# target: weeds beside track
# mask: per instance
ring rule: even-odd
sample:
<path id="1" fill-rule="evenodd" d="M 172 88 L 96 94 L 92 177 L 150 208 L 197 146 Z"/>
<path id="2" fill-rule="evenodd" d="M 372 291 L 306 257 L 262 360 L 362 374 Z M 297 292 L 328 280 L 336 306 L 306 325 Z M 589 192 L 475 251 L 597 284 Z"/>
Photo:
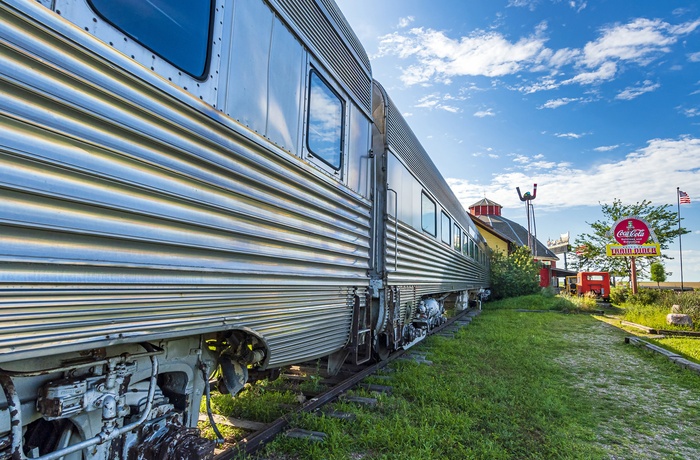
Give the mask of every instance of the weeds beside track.
<path id="1" fill-rule="evenodd" d="M 634 459 L 679 459 L 700 458 L 700 378 L 653 354 L 624 344 L 625 332 L 585 315 L 541 314 L 525 313 L 492 305 L 468 327 L 460 329 L 453 337 L 430 337 L 419 349 L 432 364 L 422 364 L 409 360 L 392 363 L 389 378 L 376 382 L 393 387 L 391 394 L 372 395 L 379 401 L 375 406 L 360 406 L 345 402 L 334 403 L 336 409 L 354 414 L 355 421 L 339 420 L 321 415 L 303 414 L 291 422 L 293 426 L 326 433 L 325 441 L 319 443 L 281 437 L 271 443 L 259 458 L 274 459 Z M 508 308 L 548 309 L 539 299 L 522 298 Z M 369 391 L 360 389 L 355 394 L 369 397 Z"/>

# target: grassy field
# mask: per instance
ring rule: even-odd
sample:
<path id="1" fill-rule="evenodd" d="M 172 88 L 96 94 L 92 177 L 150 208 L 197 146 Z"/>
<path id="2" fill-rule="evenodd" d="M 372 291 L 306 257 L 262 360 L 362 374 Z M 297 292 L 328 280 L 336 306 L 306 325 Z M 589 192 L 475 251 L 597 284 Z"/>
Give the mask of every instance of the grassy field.
<path id="1" fill-rule="evenodd" d="M 348 403 L 335 403 L 334 409 L 355 414 L 355 421 L 343 421 L 320 415 L 305 415 L 293 421 L 293 426 L 326 433 L 327 438 L 321 443 L 281 437 L 268 446 L 261 458 L 270 459 L 676 459 L 700 458 L 700 376 L 681 369 L 663 358 L 624 343 L 625 333 L 588 315 L 517 312 L 516 308 L 547 310 L 553 301 L 536 296 L 487 306 L 484 312 L 467 327 L 460 329 L 453 338 L 431 337 L 416 352 L 426 354 L 432 365 L 403 360 L 392 364 L 388 379 L 373 382 L 394 387 L 390 395 L 370 395 L 378 399 L 378 405 L 369 407 Z M 359 390 L 358 395 L 371 396 Z"/>

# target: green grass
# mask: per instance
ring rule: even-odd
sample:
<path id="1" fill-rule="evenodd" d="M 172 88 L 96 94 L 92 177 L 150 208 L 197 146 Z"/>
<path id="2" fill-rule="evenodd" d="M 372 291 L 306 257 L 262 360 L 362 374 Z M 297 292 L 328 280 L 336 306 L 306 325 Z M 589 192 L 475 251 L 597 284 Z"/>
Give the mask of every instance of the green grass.
<path id="1" fill-rule="evenodd" d="M 289 411 L 289 406 L 299 406 L 298 394 L 291 391 L 269 391 L 268 387 L 274 387 L 276 383 L 263 380 L 251 385 L 247 385 L 235 398 L 228 394 L 223 394 L 216 392 L 212 392 L 211 399 L 212 412 L 231 417 L 268 423 L 273 421 Z M 200 409 L 201 413 L 206 411 L 205 401 L 203 397 Z"/>
<path id="2" fill-rule="evenodd" d="M 696 434 L 700 428 L 700 404 L 695 396 L 700 390 L 700 377 L 644 350 L 624 344 L 624 333 L 587 315 L 568 315 L 544 313 L 520 313 L 514 309 L 549 310 L 556 299 L 530 297 L 490 304 L 487 310 L 453 338 L 431 337 L 417 350 L 426 353 L 433 366 L 404 360 L 392 364 L 391 380 L 381 384 L 394 386 L 391 395 L 379 395 L 377 407 L 366 407 L 348 403 L 335 403 L 335 409 L 356 414 L 356 420 L 351 422 L 310 414 L 303 415 L 292 422 L 294 426 L 326 433 L 326 441 L 319 443 L 280 437 L 267 447 L 262 458 L 311 459 L 654 459 L 700 458 L 700 442 Z"/>
<path id="3" fill-rule="evenodd" d="M 700 331 L 700 292 L 691 292 L 677 293 L 670 291 L 660 291 L 649 289 L 641 289 L 638 294 L 628 297 L 627 301 L 621 305 L 624 310 L 623 319 L 657 329 L 672 330 Z M 674 304 L 679 305 L 682 312 L 690 315 L 694 323 L 693 327 L 669 325 L 666 321 L 667 314 L 671 313 L 671 309 Z"/>
<path id="4" fill-rule="evenodd" d="M 602 305 L 597 303 L 594 297 L 585 296 L 555 295 L 544 290 L 542 294 L 537 294 L 500 300 L 496 302 L 483 304 L 485 310 L 491 309 L 506 310 L 510 309 L 515 310 L 558 311 L 568 313 L 590 313 L 599 311 L 603 309 Z"/>
<path id="5" fill-rule="evenodd" d="M 697 363 L 700 363 L 700 338 L 671 337 L 660 339 L 649 339 L 647 340 L 685 357 Z"/>
<path id="6" fill-rule="evenodd" d="M 698 318 L 698 302 L 700 302 L 700 292 L 675 293 L 670 291 L 659 291 L 647 289 L 643 289 L 637 297 L 637 303 L 631 302 L 622 303 L 619 317 L 627 321 L 660 330 L 679 331 L 700 331 L 700 322 Z M 696 362 L 700 363 L 700 338 L 695 338 L 676 336 L 661 339 L 649 338 L 647 340 Z M 691 314 L 694 320 L 694 327 L 668 325 L 666 318 L 673 304 L 678 304 L 684 312 Z M 636 330 L 625 328 L 631 333 L 642 336 L 646 335 Z"/>
<path id="7" fill-rule="evenodd" d="M 683 326 L 677 326 L 668 324 L 666 320 L 667 314 L 670 313 L 670 309 L 655 305 L 625 304 L 623 318 L 628 321 L 632 322 L 660 330 L 700 331 L 700 325 L 696 321 L 693 327 Z"/>
<path id="8" fill-rule="evenodd" d="M 550 295 L 541 295 L 537 294 L 520 297 L 509 298 L 493 302 L 488 302 L 483 304 L 484 310 L 514 310 L 518 309 L 537 310 L 560 310 L 564 307 L 571 307 L 572 303 L 563 297 Z"/>

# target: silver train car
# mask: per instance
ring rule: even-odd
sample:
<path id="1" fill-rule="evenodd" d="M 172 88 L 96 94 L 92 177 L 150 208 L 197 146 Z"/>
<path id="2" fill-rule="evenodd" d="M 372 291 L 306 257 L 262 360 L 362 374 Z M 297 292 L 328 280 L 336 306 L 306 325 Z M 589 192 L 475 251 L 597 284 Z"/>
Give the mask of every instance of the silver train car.
<path id="1" fill-rule="evenodd" d="M 200 459 L 212 457 L 213 443 L 199 438 L 196 427 L 201 399 L 208 394 L 210 377 L 217 370 L 222 390 L 237 393 L 247 381 L 271 375 L 282 366 L 325 357 L 332 372 L 348 360 L 359 364 L 411 345 L 442 320 L 445 300 L 463 307 L 489 284 L 486 243 L 382 87 L 373 80 L 367 54 L 332 0 L 213 0 L 190 2 L 159 0 L 0 0 L 0 402 L 0 459 Z"/>

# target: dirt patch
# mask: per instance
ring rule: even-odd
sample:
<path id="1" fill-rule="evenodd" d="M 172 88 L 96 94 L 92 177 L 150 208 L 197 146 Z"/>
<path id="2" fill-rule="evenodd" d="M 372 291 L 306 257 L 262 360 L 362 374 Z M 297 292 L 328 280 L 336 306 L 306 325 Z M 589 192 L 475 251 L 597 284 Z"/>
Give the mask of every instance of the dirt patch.
<path id="1" fill-rule="evenodd" d="M 624 333 L 611 325 L 601 322 L 596 322 L 578 330 L 564 333 L 562 337 L 568 344 L 555 361 L 571 374 L 572 387 L 590 396 L 599 403 L 594 409 L 599 425 L 596 442 L 610 454 L 609 459 L 681 459 L 700 458 L 700 442 L 697 437 L 700 426 L 700 402 L 696 386 L 684 384 L 685 380 L 668 375 L 681 372 L 650 353 L 624 344 Z"/>

